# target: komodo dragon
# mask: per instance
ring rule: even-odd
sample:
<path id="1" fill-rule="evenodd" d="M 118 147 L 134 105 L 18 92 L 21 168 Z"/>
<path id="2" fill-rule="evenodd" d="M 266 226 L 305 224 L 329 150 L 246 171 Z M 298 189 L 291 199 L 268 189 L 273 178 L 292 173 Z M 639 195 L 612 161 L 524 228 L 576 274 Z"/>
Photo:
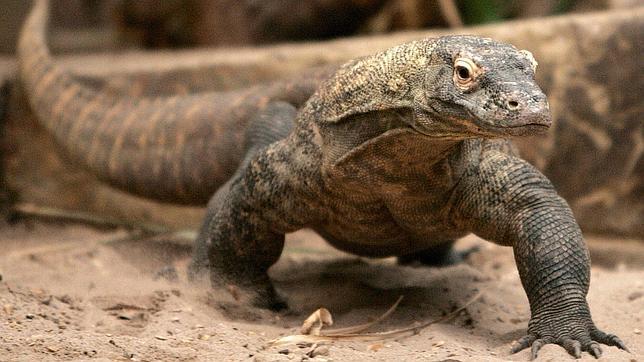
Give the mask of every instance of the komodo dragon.
<path id="1" fill-rule="evenodd" d="M 578 226 L 568 206 L 543 175 L 515 154 L 506 138 L 544 133 L 551 123 L 546 97 L 533 80 L 536 63 L 530 53 L 490 39 L 468 36 L 452 36 L 414 41 L 346 64 L 326 80 L 299 110 L 288 103 L 299 97 L 297 85 L 283 83 L 226 93 L 213 93 L 209 99 L 188 96 L 126 99 L 84 86 L 51 59 L 45 41 L 48 1 L 38 0 L 24 27 L 19 44 L 21 74 L 34 112 L 65 150 L 97 176 L 113 185 L 142 196 L 187 203 L 198 202 L 214 192 L 197 242 L 192 272 L 209 267 L 213 285 L 235 285 L 249 303 L 274 309 L 284 308 L 266 273 L 282 252 L 285 234 L 305 227 L 312 228 L 339 249 L 371 257 L 399 256 L 433 262 L 448 257 L 452 241 L 470 233 L 513 248 L 521 281 L 529 299 L 531 315 L 527 334 L 512 347 L 513 353 L 531 346 L 533 358 L 544 344 L 557 343 L 578 358 L 584 350 L 599 358 L 601 343 L 627 349 L 619 337 L 600 331 L 593 323 L 586 299 L 589 283 L 589 255 Z"/>

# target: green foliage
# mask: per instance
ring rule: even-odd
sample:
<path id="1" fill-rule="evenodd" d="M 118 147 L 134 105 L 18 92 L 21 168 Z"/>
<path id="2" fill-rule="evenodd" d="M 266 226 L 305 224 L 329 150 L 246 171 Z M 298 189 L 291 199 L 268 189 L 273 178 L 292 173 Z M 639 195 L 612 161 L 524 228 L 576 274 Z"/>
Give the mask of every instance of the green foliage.
<path id="1" fill-rule="evenodd" d="M 458 2 L 458 6 L 461 12 L 462 17 L 465 24 L 476 24 L 496 22 L 504 19 L 503 13 L 503 9 L 509 1 L 505 0 L 462 0 Z"/>
<path id="2" fill-rule="evenodd" d="M 526 8 L 535 0 L 521 0 L 517 1 L 505 0 L 458 0 L 457 4 L 463 20 L 465 24 L 480 24 L 496 22 L 526 16 Z M 575 0 L 541 0 L 539 10 L 543 13 L 531 13 L 532 16 L 543 16 L 562 13 L 569 11 L 575 3 Z"/>

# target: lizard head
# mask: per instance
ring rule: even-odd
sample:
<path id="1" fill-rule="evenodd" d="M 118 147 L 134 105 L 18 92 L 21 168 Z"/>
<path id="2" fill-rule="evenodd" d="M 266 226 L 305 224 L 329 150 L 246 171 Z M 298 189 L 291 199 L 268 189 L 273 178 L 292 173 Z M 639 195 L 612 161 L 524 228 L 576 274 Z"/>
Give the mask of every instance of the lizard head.
<path id="1" fill-rule="evenodd" d="M 514 46 L 489 39 L 471 36 L 451 36 L 438 39 L 430 57 L 422 85 L 414 98 L 415 129 L 424 134 L 453 137 L 471 136 L 496 137 L 532 135 L 545 132 L 551 124 L 550 112 L 546 96 L 536 83 L 534 78 L 537 64 L 530 52 L 516 49 Z"/>

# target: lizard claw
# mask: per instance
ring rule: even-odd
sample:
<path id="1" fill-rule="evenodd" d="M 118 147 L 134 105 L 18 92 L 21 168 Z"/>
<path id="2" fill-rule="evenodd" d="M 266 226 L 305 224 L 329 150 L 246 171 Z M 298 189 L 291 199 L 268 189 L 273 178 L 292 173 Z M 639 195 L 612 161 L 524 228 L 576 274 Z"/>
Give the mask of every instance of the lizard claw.
<path id="1" fill-rule="evenodd" d="M 594 342 L 592 342 L 589 346 L 588 352 L 596 358 L 600 358 L 602 354 L 602 351 L 598 343 Z"/>
<path id="2" fill-rule="evenodd" d="M 625 351 L 630 353 L 630 351 L 621 339 L 615 335 L 606 333 L 596 329 L 592 333 L 591 331 L 591 336 L 593 340 L 610 346 L 615 346 Z"/>
<path id="3" fill-rule="evenodd" d="M 562 345 L 566 350 L 569 354 L 573 355 L 577 359 L 581 358 L 581 344 L 579 341 L 572 339 L 568 338 L 563 341 Z"/>

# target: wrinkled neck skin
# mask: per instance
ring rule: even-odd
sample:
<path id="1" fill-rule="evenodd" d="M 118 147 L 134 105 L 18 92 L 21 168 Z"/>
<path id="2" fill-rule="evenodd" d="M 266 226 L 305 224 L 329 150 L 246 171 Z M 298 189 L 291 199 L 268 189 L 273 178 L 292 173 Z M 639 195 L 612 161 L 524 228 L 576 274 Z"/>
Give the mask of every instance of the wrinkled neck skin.
<path id="1" fill-rule="evenodd" d="M 345 118 L 336 123 L 312 124 L 319 132 L 324 166 L 332 167 L 350 158 L 361 157 L 376 157 L 388 162 L 401 162 L 409 166 L 418 163 L 430 165 L 441 159 L 446 157 L 449 151 L 465 138 L 454 136 L 439 137 L 427 135 L 417 131 L 414 127 L 415 110 L 408 108 L 394 108 L 392 109 L 356 114 Z M 396 153 L 389 149 L 393 143 Z"/>
<path id="2" fill-rule="evenodd" d="M 487 134 L 479 127 L 469 120 L 473 116 L 463 108 L 459 108 L 436 99 L 424 99 L 421 101 L 417 102 L 413 112 L 413 120 L 410 125 L 414 130 L 436 141 L 440 140 L 445 141 L 449 140 L 458 141 L 474 138 L 485 138 L 502 137 L 502 136 L 491 134 Z"/>

